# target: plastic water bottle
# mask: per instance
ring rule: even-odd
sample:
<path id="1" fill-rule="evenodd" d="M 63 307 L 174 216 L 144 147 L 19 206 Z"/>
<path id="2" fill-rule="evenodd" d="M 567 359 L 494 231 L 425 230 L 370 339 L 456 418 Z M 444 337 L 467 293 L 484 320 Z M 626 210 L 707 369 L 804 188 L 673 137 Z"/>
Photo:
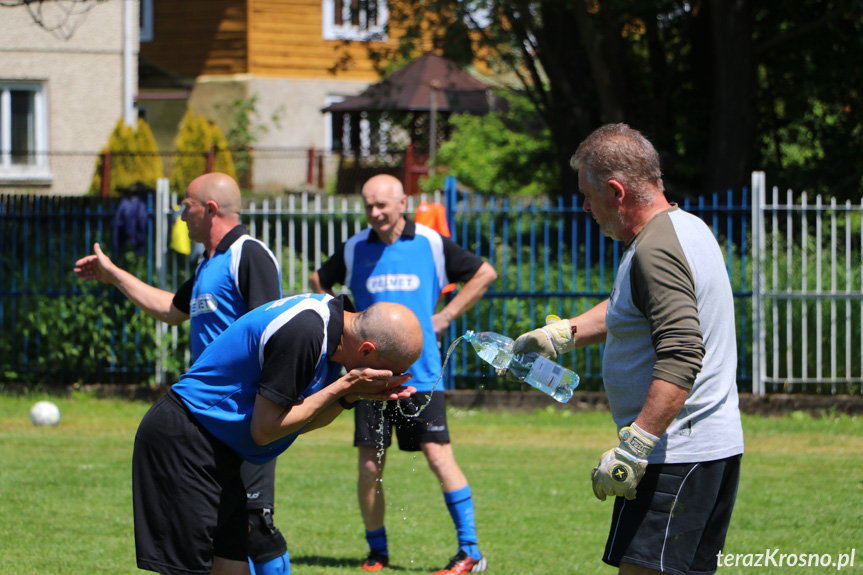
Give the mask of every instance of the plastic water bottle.
<path id="1" fill-rule="evenodd" d="M 469 341 L 482 359 L 497 369 L 506 369 L 515 377 L 542 391 L 562 403 L 568 402 L 579 382 L 579 375 L 536 353 L 513 354 L 512 348 L 514 342 L 511 338 L 492 332 L 479 332 L 467 331 L 463 337 Z"/>

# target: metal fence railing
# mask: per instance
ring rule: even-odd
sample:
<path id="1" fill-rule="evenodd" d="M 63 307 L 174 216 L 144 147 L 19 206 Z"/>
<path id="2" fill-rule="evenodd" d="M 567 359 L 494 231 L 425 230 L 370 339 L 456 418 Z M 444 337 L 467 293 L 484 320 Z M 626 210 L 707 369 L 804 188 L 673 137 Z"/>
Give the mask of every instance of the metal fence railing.
<path id="1" fill-rule="evenodd" d="M 860 393 L 863 350 L 860 331 L 863 318 L 862 206 L 812 203 L 787 193 L 785 202 L 764 203 L 763 177 L 753 174 L 753 204 L 747 192 L 701 197 L 681 206 L 708 222 L 723 249 L 734 295 L 738 343 L 738 383 L 741 391 L 765 392 Z M 0 290 L 0 365 L 0 378 L 106 381 L 171 381 L 188 363 L 186 327 L 165 327 L 137 312 L 118 291 L 106 286 L 83 285 L 70 271 L 75 260 L 91 251 L 94 240 L 110 247 L 114 201 L 0 195 L 0 252 L 3 256 Z M 480 303 L 454 323 L 440 344 L 444 351 L 465 330 L 490 330 L 514 336 L 543 322 L 546 314 L 570 317 L 601 301 L 610 291 L 622 247 L 602 236 L 592 218 L 573 201 L 487 196 L 458 191 L 452 177 L 441 194 L 408 197 L 409 214 L 424 200 L 443 203 L 454 241 L 492 263 L 500 275 Z M 281 262 L 284 294 L 308 292 L 308 278 L 339 244 L 367 225 L 361 198 L 304 192 L 246 200 L 241 219 L 252 235 L 268 244 Z M 162 182 L 149 204 L 148 244 L 143 255 L 112 254 L 113 258 L 147 281 L 173 291 L 193 272 L 195 261 L 170 249 L 170 235 L 181 193 Z M 460 389 L 501 389 L 507 386 L 480 363 L 467 345 L 457 346 L 444 374 L 447 387 Z M 581 375 L 581 389 L 601 389 L 601 345 L 568 353 L 560 361 Z"/>
<path id="2" fill-rule="evenodd" d="M 834 198 L 826 202 L 820 195 L 810 198 L 805 192 L 796 197 L 789 189 L 782 198 L 778 189 L 773 187 L 769 202 L 762 172 L 753 175 L 753 253 L 755 293 L 753 299 L 753 339 L 758 347 L 754 356 L 755 389 L 756 393 L 800 391 L 815 393 L 860 393 L 863 382 L 863 204 L 837 203 Z"/>

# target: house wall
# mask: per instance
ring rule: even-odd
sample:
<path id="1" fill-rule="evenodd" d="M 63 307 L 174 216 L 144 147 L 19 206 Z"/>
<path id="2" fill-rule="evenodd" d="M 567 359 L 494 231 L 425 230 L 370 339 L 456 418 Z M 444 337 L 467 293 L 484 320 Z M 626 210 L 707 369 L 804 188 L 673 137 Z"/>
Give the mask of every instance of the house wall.
<path id="1" fill-rule="evenodd" d="M 123 1 L 94 3 L 90 11 L 71 22 L 79 26 L 70 38 L 64 39 L 36 25 L 24 6 L 0 8 L 0 80 L 31 80 L 44 82 L 47 99 L 47 133 L 50 181 L 36 185 L 26 182 L 9 183 L 0 172 L 0 192 L 20 192 L 27 191 L 65 195 L 82 195 L 88 190 L 99 150 L 106 145 L 110 134 L 123 112 Z M 47 22 L 54 22 L 59 15 L 53 3 L 41 4 Z M 137 35 L 138 17 L 136 8 L 134 16 L 134 30 Z M 131 74 L 137 83 L 137 64 Z M 137 36 L 133 44 L 137 51 Z"/>
<path id="2" fill-rule="evenodd" d="M 267 131 L 260 136 L 256 146 L 262 150 L 276 148 L 285 149 L 282 153 L 263 151 L 256 159 L 254 177 L 256 187 L 262 189 L 299 188 L 307 183 L 308 163 L 308 149 L 313 148 L 319 153 L 325 153 L 332 146 L 328 136 L 329 124 L 329 115 L 320 111 L 330 103 L 330 98 L 342 98 L 359 93 L 369 84 L 364 81 L 335 80 L 330 78 L 312 79 L 277 78 L 254 77 L 248 81 L 248 95 L 256 94 L 258 98 L 258 121 L 267 126 Z M 330 177 L 333 171 L 329 157 L 325 162 L 324 170 Z M 275 125 L 271 120 L 275 113 L 280 120 Z"/>
<path id="3" fill-rule="evenodd" d="M 153 0 L 153 40 L 141 44 L 141 55 L 178 76 L 191 79 L 208 74 L 225 75 L 247 73 L 247 0 Z"/>
<path id="4" fill-rule="evenodd" d="M 322 0 L 249 0 L 249 72 L 257 76 L 358 81 L 369 83 L 379 80 L 379 76 L 368 56 L 368 44 L 364 42 L 347 42 L 323 39 Z"/>
<path id="5" fill-rule="evenodd" d="M 189 83 L 191 88 L 187 104 L 191 109 L 216 123 L 227 133 L 235 100 L 257 95 L 257 123 L 268 126 L 255 143 L 256 148 L 281 148 L 280 152 L 256 155 L 254 177 L 257 189 L 292 188 L 306 184 L 308 168 L 308 149 L 325 150 L 329 144 L 328 119 L 320 110 L 333 101 L 357 94 L 380 78 L 368 55 L 368 43 L 324 39 L 323 0 L 154 0 L 154 41 L 142 43 L 140 55 Z M 158 108 L 152 107 L 151 124 L 160 142 L 168 141 L 169 122 L 160 122 Z M 280 119 L 278 126 L 270 121 L 275 113 Z"/>

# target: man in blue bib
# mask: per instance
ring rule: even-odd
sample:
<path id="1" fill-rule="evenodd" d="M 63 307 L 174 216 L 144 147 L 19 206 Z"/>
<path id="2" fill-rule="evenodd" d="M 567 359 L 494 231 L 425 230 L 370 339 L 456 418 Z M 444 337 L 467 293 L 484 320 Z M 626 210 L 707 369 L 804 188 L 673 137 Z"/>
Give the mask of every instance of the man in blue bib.
<path id="1" fill-rule="evenodd" d="M 207 345 L 237 319 L 249 311 L 281 297 L 281 286 L 278 262 L 272 252 L 261 242 L 252 238 L 240 223 L 241 195 L 238 185 L 230 176 L 220 173 L 209 173 L 195 179 L 189 184 L 183 203 L 182 219 L 186 222 L 190 239 L 204 245 L 205 255 L 190 278 L 174 294 L 147 284 L 114 264 L 101 250 L 98 243 L 94 245 L 94 253 L 76 262 L 75 272 L 84 280 L 97 280 L 114 285 L 142 310 L 159 321 L 174 325 L 190 320 L 192 362 L 196 361 Z M 243 464 L 243 477 L 247 487 L 249 518 L 249 541 L 250 559 L 257 575 L 290 575 L 290 561 L 286 541 L 273 521 L 276 459 L 261 465 L 247 463 Z"/>
<path id="2" fill-rule="evenodd" d="M 443 367 L 437 339 L 457 317 L 476 303 L 498 276 L 492 266 L 434 230 L 411 221 L 404 215 L 407 203 L 401 182 L 390 175 L 378 175 L 367 181 L 362 190 L 369 228 L 349 238 L 311 278 L 311 285 L 319 292 L 331 292 L 333 284 L 341 284 L 350 289 L 359 309 L 364 309 L 376 302 L 398 302 L 411 308 L 420 320 L 424 335 L 424 350 L 420 360 L 409 369 L 418 393 L 408 401 L 388 404 L 383 411 L 370 402 L 362 402 L 356 410 L 354 444 L 359 449 L 359 501 L 370 551 L 362 566 L 363 571 L 379 571 L 390 563 L 384 518 L 385 503 L 381 484 L 385 459 L 378 455 L 379 446 L 390 447 L 393 426 L 397 432 L 399 448 L 404 451 L 422 451 L 442 488 L 444 499 L 456 527 L 458 551 L 437 575 L 485 572 L 486 562 L 478 547 L 471 489 L 454 456 L 448 430 L 443 389 L 434 389 Z M 440 311 L 435 311 L 441 292 L 450 282 L 465 282 L 461 289 Z"/>
<path id="3" fill-rule="evenodd" d="M 403 385 L 411 376 L 404 373 L 422 352 L 422 331 L 416 316 L 405 306 L 384 302 L 357 314 L 348 298 L 306 294 L 278 300 L 243 315 L 208 346 L 185 375 L 144 415 L 136 436 L 133 458 L 133 496 L 138 567 L 168 575 L 207 573 L 223 575 L 248 575 L 246 492 L 240 470 L 243 460 L 261 464 L 273 459 L 289 447 L 298 435 L 327 425 L 339 414 L 361 399 L 384 400 L 409 398 L 417 389 Z M 347 373 L 339 378 L 343 365 Z"/>

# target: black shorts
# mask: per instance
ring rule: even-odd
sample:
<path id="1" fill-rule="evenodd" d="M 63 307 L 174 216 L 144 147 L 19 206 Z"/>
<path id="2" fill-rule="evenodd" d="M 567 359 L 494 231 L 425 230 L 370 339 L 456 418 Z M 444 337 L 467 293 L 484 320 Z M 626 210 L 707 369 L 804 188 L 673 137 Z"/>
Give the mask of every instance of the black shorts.
<path id="1" fill-rule="evenodd" d="M 449 443 L 450 439 L 448 430 L 444 392 L 419 392 L 407 399 L 383 402 L 375 401 L 360 401 L 355 410 L 355 432 L 354 445 L 387 448 L 391 445 L 393 425 L 395 426 L 399 448 L 403 451 L 421 451 L 421 443 Z M 385 404 L 382 411 L 381 403 Z"/>
<path id="2" fill-rule="evenodd" d="M 275 474 L 277 459 L 273 459 L 265 463 L 258 465 L 244 460 L 241 466 L 241 474 L 246 490 L 249 527 L 249 556 L 254 563 L 264 563 L 281 556 L 287 552 L 287 546 L 284 537 L 274 523 L 274 502 Z"/>
<path id="3" fill-rule="evenodd" d="M 263 464 L 257 464 L 246 461 L 242 461 L 241 472 L 247 495 L 247 506 L 249 510 L 274 509 L 275 472 L 277 461 L 275 458 Z"/>
<path id="4" fill-rule="evenodd" d="M 741 456 L 737 455 L 722 460 L 685 464 L 650 464 L 638 485 L 636 500 L 628 501 L 622 497 L 616 497 L 610 531 L 603 559 L 605 563 L 616 566 L 623 562 L 672 574 L 708 574 L 717 571 L 717 554 L 722 550 L 736 497 L 740 471 Z"/>
<path id="5" fill-rule="evenodd" d="M 136 434 L 133 456 L 133 503 L 137 564 L 140 569 L 155 571 L 167 575 L 184 575 L 211 572 L 213 555 L 232 560 L 245 561 L 247 557 L 248 518 L 246 508 L 246 494 L 240 473 L 241 458 L 229 447 L 216 439 L 202 427 L 172 390 L 153 405 L 143 418 Z"/>

